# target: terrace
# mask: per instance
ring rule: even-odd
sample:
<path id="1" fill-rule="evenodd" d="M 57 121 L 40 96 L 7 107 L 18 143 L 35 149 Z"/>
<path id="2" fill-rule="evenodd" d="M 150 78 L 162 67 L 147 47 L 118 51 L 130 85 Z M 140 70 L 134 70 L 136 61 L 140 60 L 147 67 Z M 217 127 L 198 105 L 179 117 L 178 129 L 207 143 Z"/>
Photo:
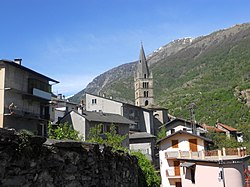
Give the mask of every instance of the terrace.
<path id="1" fill-rule="evenodd" d="M 204 150 L 196 152 L 188 151 L 169 151 L 165 152 L 165 158 L 168 159 L 174 159 L 178 158 L 185 159 L 192 159 L 211 160 L 220 160 L 235 159 L 247 156 L 247 154 L 246 147 L 242 147 L 238 148 L 224 148 L 216 150 Z"/>

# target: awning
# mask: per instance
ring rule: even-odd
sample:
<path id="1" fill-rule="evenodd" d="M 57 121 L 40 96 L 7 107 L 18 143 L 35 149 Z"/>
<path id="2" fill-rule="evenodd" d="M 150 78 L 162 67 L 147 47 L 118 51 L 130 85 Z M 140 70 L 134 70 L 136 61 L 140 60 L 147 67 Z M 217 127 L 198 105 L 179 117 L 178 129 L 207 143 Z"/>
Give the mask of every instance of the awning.
<path id="1" fill-rule="evenodd" d="M 185 162 L 181 164 L 180 165 L 180 166 L 188 168 L 194 166 L 195 164 L 196 163 L 189 162 Z"/>

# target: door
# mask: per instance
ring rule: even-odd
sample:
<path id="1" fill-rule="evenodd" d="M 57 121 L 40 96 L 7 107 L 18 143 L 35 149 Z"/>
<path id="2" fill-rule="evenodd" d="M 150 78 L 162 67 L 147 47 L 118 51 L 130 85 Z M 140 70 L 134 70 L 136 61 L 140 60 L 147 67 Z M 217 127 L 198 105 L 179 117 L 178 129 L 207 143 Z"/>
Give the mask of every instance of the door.
<path id="1" fill-rule="evenodd" d="M 175 185 L 177 187 L 182 187 L 182 186 L 181 182 L 176 182 Z"/>
<path id="2" fill-rule="evenodd" d="M 189 143 L 190 149 L 192 152 L 197 152 L 198 148 L 197 150 L 197 139 L 189 139 Z"/>
<path id="3" fill-rule="evenodd" d="M 174 161 L 174 166 L 175 176 L 180 176 L 180 161 Z"/>

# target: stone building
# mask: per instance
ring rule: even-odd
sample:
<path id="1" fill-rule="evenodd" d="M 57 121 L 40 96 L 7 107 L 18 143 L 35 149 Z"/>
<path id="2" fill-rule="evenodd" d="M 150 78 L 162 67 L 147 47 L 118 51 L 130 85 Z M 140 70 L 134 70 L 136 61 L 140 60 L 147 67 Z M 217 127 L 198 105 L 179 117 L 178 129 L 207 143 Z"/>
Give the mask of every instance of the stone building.
<path id="1" fill-rule="evenodd" d="M 46 135 L 47 124 L 50 119 L 50 110 L 51 90 L 51 83 L 59 83 L 59 82 L 37 72 L 25 67 L 21 63 L 21 59 L 17 59 L 13 61 L 7 60 L 0 60 L 0 128 L 13 128 L 17 130 L 26 129 L 40 135 Z"/>

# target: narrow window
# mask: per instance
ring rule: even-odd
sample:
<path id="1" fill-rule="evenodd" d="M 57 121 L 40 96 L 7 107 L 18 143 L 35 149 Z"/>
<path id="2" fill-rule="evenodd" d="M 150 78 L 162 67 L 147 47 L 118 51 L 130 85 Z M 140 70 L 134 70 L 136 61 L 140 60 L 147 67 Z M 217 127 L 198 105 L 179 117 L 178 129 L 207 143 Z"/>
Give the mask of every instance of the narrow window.
<path id="1" fill-rule="evenodd" d="M 178 148 L 178 140 L 172 140 L 172 148 Z"/>
<path id="2" fill-rule="evenodd" d="M 194 185 L 195 182 L 195 168 L 191 168 L 191 180 Z"/>
<path id="3" fill-rule="evenodd" d="M 96 99 L 92 99 L 92 104 L 97 104 L 97 100 Z"/>
<path id="4" fill-rule="evenodd" d="M 145 106 L 149 105 L 148 104 L 148 100 L 145 101 Z"/>
<path id="5" fill-rule="evenodd" d="M 148 75 L 144 74 L 144 78 L 147 78 L 147 76 Z"/>

